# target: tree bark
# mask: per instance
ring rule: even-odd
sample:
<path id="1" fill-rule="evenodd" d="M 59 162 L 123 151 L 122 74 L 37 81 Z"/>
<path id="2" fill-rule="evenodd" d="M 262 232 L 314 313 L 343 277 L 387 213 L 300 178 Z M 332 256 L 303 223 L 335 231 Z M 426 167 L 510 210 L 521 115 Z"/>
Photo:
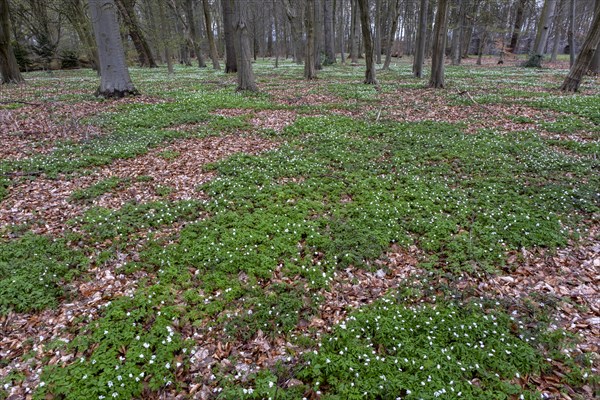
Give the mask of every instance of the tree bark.
<path id="1" fill-rule="evenodd" d="M 196 55 L 199 68 L 205 68 L 206 64 L 204 58 L 202 54 L 200 42 L 197 33 L 196 24 L 196 20 L 194 15 L 193 4 L 193 0 L 184 0 L 185 11 L 187 22 L 188 38 L 194 50 L 195 55 Z"/>
<path id="2" fill-rule="evenodd" d="M 208 43 L 209 41 L 210 55 L 212 61 L 213 69 L 217 70 L 221 69 L 218 58 L 218 52 L 216 46 L 213 32 L 212 27 L 212 20 L 208 0 L 202 0 L 203 10 L 205 18 L 205 21 Z"/>
<path id="3" fill-rule="evenodd" d="M 581 51 L 575 62 L 571 68 L 561 87 L 561 91 L 572 92 L 577 92 L 583 77 L 588 70 L 589 66 L 600 43 L 600 12 L 596 12 L 592 23 L 582 46 Z"/>
<path id="4" fill-rule="evenodd" d="M 569 49 L 569 53 L 570 67 L 575 63 L 576 55 L 576 45 L 574 37 L 575 29 L 575 11 L 576 7 L 575 0 L 569 0 L 569 23 L 567 36 L 568 36 Z"/>
<path id="5" fill-rule="evenodd" d="M 345 23 L 346 19 L 344 14 L 345 6 L 345 0 L 338 0 L 340 3 L 339 10 L 340 8 L 339 27 L 339 31 L 338 29 L 339 34 L 340 44 L 340 52 L 341 64 L 345 64 Z"/>
<path id="6" fill-rule="evenodd" d="M 22 83 L 24 80 L 20 72 L 19 67 L 12 48 L 10 40 L 10 31 L 9 4 L 8 0 L 0 0 L 0 68 L 1 82 L 2 84 L 11 83 Z"/>
<path id="7" fill-rule="evenodd" d="M 359 0 L 351 0 L 351 16 L 350 39 L 350 56 L 352 64 L 357 64 L 359 56 L 358 35 L 359 13 L 357 2 Z"/>
<path id="8" fill-rule="evenodd" d="M 158 1 L 159 18 L 162 28 L 160 31 L 161 33 L 161 38 L 164 49 L 164 55 L 166 60 L 168 73 L 170 75 L 174 74 L 173 60 L 172 58 L 170 38 L 170 30 L 166 28 L 169 26 L 168 21 L 166 17 L 165 5 L 163 1 Z"/>
<path id="9" fill-rule="evenodd" d="M 435 19 L 435 28 L 433 41 L 432 58 L 432 69 L 429 83 L 429 87 L 436 88 L 444 88 L 444 65 L 448 17 L 448 10 L 449 0 L 438 0 L 438 8 Z"/>
<path id="10" fill-rule="evenodd" d="M 590 65 L 589 72 L 594 75 L 600 73 L 600 43 L 596 48 L 596 50 L 594 54 L 594 56 Z M 600 14 L 600 0 L 596 0 L 595 5 L 595 13 L 596 15 Z"/>
<path id="11" fill-rule="evenodd" d="M 324 29 L 325 51 L 325 58 L 324 65 L 330 65 L 336 63 L 335 49 L 334 20 L 333 22 L 334 8 L 334 0 L 324 0 Z"/>
<path id="12" fill-rule="evenodd" d="M 553 24 L 554 36 L 550 61 L 552 62 L 556 62 L 558 54 L 559 48 L 560 43 L 563 31 L 562 26 L 562 21 L 561 21 L 564 17 L 566 6 L 566 0 L 561 0 L 558 4 L 558 10 L 556 10 Z"/>
<path id="13" fill-rule="evenodd" d="M 313 0 L 314 4 L 314 24 L 313 26 L 315 39 L 314 44 L 314 61 L 316 70 L 321 70 L 322 68 L 321 56 L 323 52 L 324 48 L 324 21 L 322 0 Z"/>
<path id="14" fill-rule="evenodd" d="M 95 95 L 108 98 L 113 97 L 120 97 L 139 94 L 131 80 L 126 63 L 125 56 L 120 33 L 120 28 L 117 17 L 117 10 L 114 0 L 89 0 L 90 10 L 99 57 L 101 74 L 101 83 Z"/>
<path id="15" fill-rule="evenodd" d="M 86 14 L 82 0 L 66 0 L 63 4 L 65 8 L 64 13 L 67 19 L 73 27 L 80 41 L 84 46 L 92 68 L 99 73 L 99 66 L 98 55 L 93 33 L 91 28 L 91 24 Z"/>
<path id="16" fill-rule="evenodd" d="M 392 9 L 390 13 L 391 19 L 391 25 L 388 33 L 388 37 L 386 41 L 386 48 L 385 50 L 386 56 L 382 70 L 389 70 L 391 61 L 391 53 L 395 38 L 396 32 L 398 28 L 398 21 L 400 13 L 400 0 L 392 0 L 390 5 Z"/>
<path id="17" fill-rule="evenodd" d="M 520 36 L 520 32 L 523 24 L 524 16 L 524 12 L 525 4 L 527 0 L 516 0 L 517 6 L 515 20 L 512 34 L 510 44 L 509 43 L 510 50 L 513 54 L 517 54 L 518 45 L 518 41 Z"/>
<path id="18" fill-rule="evenodd" d="M 382 62 L 381 56 L 382 52 L 382 29 L 381 6 L 381 0 L 376 0 L 375 7 L 375 36 L 374 41 L 375 41 L 374 45 L 375 59 L 376 64 L 381 64 Z"/>
<path id="19" fill-rule="evenodd" d="M 306 0 L 305 22 L 306 30 L 305 58 L 304 69 L 304 79 L 311 80 L 316 78 L 316 71 L 314 59 L 315 53 L 315 38 L 314 27 L 315 9 L 314 0 Z"/>
<path id="20" fill-rule="evenodd" d="M 413 75 L 417 78 L 423 78 L 423 68 L 425 52 L 425 43 L 427 32 L 427 20 L 428 8 L 429 0 L 421 0 L 419 15 L 419 26 L 417 34 L 417 38 L 416 47 L 413 65 Z"/>
<path id="21" fill-rule="evenodd" d="M 538 25 L 538 27 L 533 52 L 525 66 L 532 67 L 540 67 L 545 50 L 550 29 L 550 25 L 556 4 L 556 0 L 545 0 Z"/>
<path id="22" fill-rule="evenodd" d="M 294 60 L 296 64 L 301 64 L 303 60 L 303 53 L 304 51 L 302 37 L 302 22 L 301 15 L 302 13 L 299 1 L 295 0 L 283 0 L 284 5 L 287 17 L 290 23 L 290 27 L 293 44 L 294 56 Z"/>
<path id="23" fill-rule="evenodd" d="M 247 22 L 248 18 L 247 14 L 248 8 L 244 0 L 232 0 L 233 15 L 234 37 L 235 53 L 237 57 L 237 72 L 238 82 L 237 91 L 245 91 L 258 92 L 252 67 L 252 54 Z"/>
<path id="24" fill-rule="evenodd" d="M 139 25 L 134 8 L 135 6 L 135 0 L 115 0 L 115 4 L 119 10 L 121 16 L 138 55 L 140 66 L 153 68 L 157 67 L 156 63 L 145 38 Z"/>
<path id="25" fill-rule="evenodd" d="M 373 40 L 372 36 L 368 0 L 358 0 L 358 4 L 360 9 L 360 15 L 362 32 L 365 51 L 366 70 L 364 83 L 376 85 L 378 84 L 376 77 Z"/>
<path id="26" fill-rule="evenodd" d="M 466 0 L 458 0 L 458 11 L 456 25 L 453 30 L 452 36 L 451 49 L 451 59 L 452 65 L 460 65 L 462 57 L 462 42 L 464 25 L 466 17 Z"/>
<path id="27" fill-rule="evenodd" d="M 233 32 L 233 12 L 231 2 L 231 0 L 221 0 L 223 19 L 223 29 L 226 53 L 225 68 L 225 73 L 233 73 L 237 72 L 237 59 L 235 51 Z"/>

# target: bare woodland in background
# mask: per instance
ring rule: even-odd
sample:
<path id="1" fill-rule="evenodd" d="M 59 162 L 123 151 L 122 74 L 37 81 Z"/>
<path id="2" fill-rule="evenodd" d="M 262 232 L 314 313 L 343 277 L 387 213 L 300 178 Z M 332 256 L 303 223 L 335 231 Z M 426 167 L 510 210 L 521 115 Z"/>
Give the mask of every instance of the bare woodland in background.
<path id="1" fill-rule="evenodd" d="M 150 68 L 167 65 L 169 73 L 174 73 L 173 64 L 196 65 L 200 68 L 221 69 L 221 59 L 226 73 L 238 73 L 238 90 L 257 90 L 252 69 L 252 61 L 261 58 L 272 58 L 276 67 L 283 58 L 304 65 L 305 79 L 316 79 L 319 70 L 334 63 L 349 63 L 366 67 L 365 84 L 377 84 L 376 69 L 388 69 L 393 57 L 414 57 L 414 77 L 424 77 L 423 66 L 431 60 L 429 87 L 444 88 L 444 64 L 458 65 L 467 57 L 476 58 L 477 65 L 491 56 L 497 64 L 514 62 L 519 54 L 523 66 L 538 67 L 557 60 L 559 54 L 569 54 L 571 70 L 562 87 L 565 91 L 576 91 L 584 74 L 597 74 L 600 68 L 600 52 L 595 51 L 600 40 L 600 0 L 239 0 L 0 0 L 0 69 L 3 84 L 23 82 L 22 71 L 85 67 L 95 69 L 103 77 L 98 94 L 118 96 L 137 93 L 126 74 L 127 64 Z"/>

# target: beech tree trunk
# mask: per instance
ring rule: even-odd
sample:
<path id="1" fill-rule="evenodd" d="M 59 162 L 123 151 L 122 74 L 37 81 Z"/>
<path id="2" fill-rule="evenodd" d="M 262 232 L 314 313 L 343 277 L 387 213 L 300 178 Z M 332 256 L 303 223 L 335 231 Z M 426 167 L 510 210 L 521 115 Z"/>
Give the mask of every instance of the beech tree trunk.
<path id="1" fill-rule="evenodd" d="M 381 49 L 382 43 L 382 29 L 381 6 L 381 0 L 376 0 L 375 7 L 375 35 L 374 39 L 375 43 L 374 44 L 375 60 L 376 64 L 381 64 L 382 62 L 381 58 L 382 48 Z"/>
<path id="2" fill-rule="evenodd" d="M 391 21 L 391 25 L 386 43 L 386 56 L 382 70 L 389 70 L 390 65 L 391 61 L 391 53 L 395 38 L 396 32 L 398 28 L 398 21 L 400 13 L 400 0 L 392 0 L 391 5 L 392 11 L 391 9 L 390 15 L 392 19 Z M 421 0 L 426 1 L 428 0 Z"/>
<path id="3" fill-rule="evenodd" d="M 432 69 L 429 83 L 429 87 L 436 88 L 444 88 L 444 63 L 447 32 L 449 0 L 438 0 L 438 8 L 435 19 L 435 29 L 433 37 L 432 62 Z"/>
<path id="4" fill-rule="evenodd" d="M 164 49 L 164 56 L 166 60 L 168 73 L 170 75 L 174 74 L 173 60 L 171 50 L 170 31 L 167 27 L 169 26 L 168 21 L 166 17 L 165 5 L 163 1 L 159 1 L 158 3 L 159 19 L 162 26 L 161 33 L 161 38 Z"/>
<path id="5" fill-rule="evenodd" d="M 463 36 L 463 29 L 465 21 L 466 15 L 466 0 L 458 0 L 458 11 L 457 16 L 456 25 L 453 29 L 451 47 L 451 59 L 452 65 L 460 65 L 462 57 L 461 43 Z"/>
<path id="6" fill-rule="evenodd" d="M 510 45 L 509 43 L 510 50 L 513 54 L 517 54 L 518 42 L 519 38 L 521 29 L 523 24 L 524 16 L 524 10 L 525 4 L 527 0 L 516 0 L 517 6 L 515 19 L 513 31 L 511 38 Z"/>
<path id="7" fill-rule="evenodd" d="M 193 4 L 193 0 L 185 0 L 185 12 L 187 20 L 188 39 L 194 50 L 195 55 L 196 55 L 199 68 L 205 68 L 206 64 L 202 53 L 199 38 L 197 34 L 196 24 L 196 20 L 194 15 Z"/>
<path id="8" fill-rule="evenodd" d="M 360 9 L 360 15 L 362 32 L 365 51 L 366 70 L 364 83 L 376 85 L 378 84 L 376 77 L 373 40 L 370 21 L 368 0 L 358 0 L 358 4 Z"/>
<path id="9" fill-rule="evenodd" d="M 589 72 L 594 75 L 600 73 L 600 44 L 598 44 L 591 63 L 589 68 Z M 596 0 L 595 5 L 595 13 L 596 15 L 600 14 L 600 0 Z"/>
<path id="10" fill-rule="evenodd" d="M 108 98 L 115 97 L 120 97 L 139 94 L 131 80 L 127 66 L 120 33 L 120 27 L 117 17 L 117 10 L 114 0 L 89 0 L 89 6 L 99 58 L 101 75 L 101 83 L 95 95 Z"/>
<path id="11" fill-rule="evenodd" d="M 576 7 L 575 0 L 569 0 L 569 23 L 567 36 L 568 36 L 569 49 L 569 53 L 570 67 L 575 63 L 576 55 L 576 45 L 574 36 L 575 30 L 575 9 Z"/>
<path id="12" fill-rule="evenodd" d="M 425 52 L 425 44 L 427 33 L 427 20 L 428 8 L 429 0 L 421 0 L 419 15 L 419 26 L 417 34 L 417 38 L 416 47 L 413 65 L 413 75 L 417 78 L 423 78 L 423 68 Z"/>
<path id="13" fill-rule="evenodd" d="M 324 48 L 324 21 L 322 0 L 313 0 L 314 5 L 314 23 L 313 27 L 315 40 L 314 38 L 314 61 L 316 70 L 321 70 L 322 68 L 321 56 L 323 52 Z"/>
<path id="14" fill-rule="evenodd" d="M 306 0 L 305 22 L 306 30 L 305 58 L 304 69 L 304 79 L 311 80 L 316 78 L 316 71 L 314 59 L 315 53 L 315 38 L 314 27 L 315 9 L 314 0 Z"/>
<path id="15" fill-rule="evenodd" d="M 223 30 L 225 45 L 225 51 L 226 55 L 225 60 L 225 73 L 233 73 L 237 72 L 237 59 L 235 51 L 233 28 L 233 13 L 231 0 L 221 0 L 223 19 Z"/>
<path id="16" fill-rule="evenodd" d="M 588 70 L 589 66 L 600 43 L 600 12 L 596 12 L 588 33 L 582 46 L 581 51 L 575 62 L 571 68 L 561 87 L 561 91 L 572 92 L 577 92 L 583 77 Z"/>
<path id="17" fill-rule="evenodd" d="M 9 7 L 8 0 L 0 0 L 0 68 L 1 82 L 2 84 L 11 83 L 19 83 L 24 82 L 10 42 L 10 28 Z"/>
<path id="18" fill-rule="evenodd" d="M 330 65 L 336 62 L 335 50 L 334 19 L 333 17 L 334 13 L 333 6 L 334 8 L 334 0 L 324 0 L 324 6 L 323 10 L 324 18 L 324 29 L 325 51 L 325 56 L 324 65 Z"/>
<path id="19" fill-rule="evenodd" d="M 305 50 L 303 45 L 302 34 L 302 23 L 301 14 L 302 14 L 300 2 L 297 0 L 283 0 L 284 5 L 287 17 L 290 23 L 290 27 L 293 45 L 295 63 L 301 64 L 303 60 L 303 54 Z"/>
<path id="20" fill-rule="evenodd" d="M 541 63 L 545 50 L 550 29 L 550 23 L 554 14 L 556 4 L 556 0 L 545 0 L 539 21 L 533 50 L 528 61 L 524 66 L 531 67 L 541 67 Z"/>
<path id="21" fill-rule="evenodd" d="M 358 35 L 359 13 L 357 2 L 359 0 L 351 0 L 351 16 L 350 39 L 350 56 L 352 64 L 357 64 L 359 56 Z"/>
<path id="22" fill-rule="evenodd" d="M 252 52 L 250 44 L 250 39 L 247 22 L 248 18 L 248 8 L 245 0 L 232 0 L 233 16 L 234 38 L 235 51 L 237 63 L 237 72 L 238 82 L 237 91 L 245 91 L 258 92 L 256 84 L 251 62 L 252 62 Z"/>
<path id="23" fill-rule="evenodd" d="M 99 73 L 99 66 L 98 55 L 90 21 L 86 14 L 83 2 L 83 0 L 65 0 L 63 4 L 65 9 L 65 15 L 69 22 L 73 27 L 79 39 L 84 46 L 92 68 Z"/>
<path id="24" fill-rule="evenodd" d="M 118 8 L 124 23 L 127 28 L 130 37 L 133 43 L 137 53 L 140 66 L 153 68 L 158 67 L 151 52 L 148 44 L 142 32 L 134 9 L 135 5 L 135 0 L 114 0 Z"/>
<path id="25" fill-rule="evenodd" d="M 202 0 L 203 10 L 205 18 L 205 21 L 208 43 L 209 41 L 210 55 L 212 61 L 213 69 L 217 70 L 221 69 L 218 58 L 218 52 L 216 46 L 213 32 L 212 27 L 212 20 L 210 12 L 208 0 Z"/>

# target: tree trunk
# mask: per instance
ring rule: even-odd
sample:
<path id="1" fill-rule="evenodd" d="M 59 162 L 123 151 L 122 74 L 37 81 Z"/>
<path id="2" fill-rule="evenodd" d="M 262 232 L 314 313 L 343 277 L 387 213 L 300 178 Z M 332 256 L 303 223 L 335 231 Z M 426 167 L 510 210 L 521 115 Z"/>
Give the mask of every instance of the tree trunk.
<path id="1" fill-rule="evenodd" d="M 221 69 L 218 58 L 218 52 L 216 46 L 213 32 L 212 27 L 212 20 L 210 12 L 208 0 L 202 0 L 203 10 L 205 18 L 205 21 L 208 43 L 209 41 L 210 55 L 212 61 L 213 69 L 217 70 Z"/>
<path id="2" fill-rule="evenodd" d="M 236 57 L 233 33 L 233 12 L 231 2 L 233 0 L 221 0 L 223 19 L 223 28 L 226 54 L 225 65 L 225 73 L 233 73 L 237 72 L 237 57 Z"/>
<path id="3" fill-rule="evenodd" d="M 115 0 L 115 3 L 118 8 L 123 21 L 128 31 L 130 37 L 133 43 L 137 53 L 140 66 L 153 68 L 157 67 L 156 63 L 145 38 L 139 25 L 134 8 L 135 4 L 135 0 Z"/>
<path id="4" fill-rule="evenodd" d="M 478 57 L 476 63 L 476 65 L 482 65 L 482 58 L 488 38 L 489 34 L 487 30 L 487 28 L 486 27 L 481 36 L 478 49 Z"/>
<path id="5" fill-rule="evenodd" d="M 138 94 L 131 80 L 126 63 L 125 56 L 120 33 L 120 28 L 117 17 L 117 9 L 113 0 L 89 0 L 90 12 L 99 56 L 101 75 L 101 83 L 95 95 L 108 98 L 113 97 L 121 97 Z"/>
<path id="6" fill-rule="evenodd" d="M 427 32 L 427 20 L 428 8 L 429 0 L 421 0 L 419 15 L 419 26 L 417 34 L 417 38 L 416 47 L 413 65 L 413 75 L 417 78 L 423 78 L 423 69 L 425 50 L 425 43 Z"/>
<path id="7" fill-rule="evenodd" d="M 345 0 L 338 0 L 340 3 L 340 8 L 339 6 L 340 12 L 339 32 L 340 44 L 340 53 L 341 63 L 345 65 L 345 56 L 344 52 L 345 44 L 344 37 L 345 39 L 345 22 L 346 20 L 344 15 L 345 5 Z"/>
<path id="8" fill-rule="evenodd" d="M 382 29 L 381 6 L 381 0 L 376 0 L 375 7 L 375 41 L 374 45 L 375 59 L 376 64 L 381 64 L 382 62 L 381 56 L 382 52 Z"/>
<path id="9" fill-rule="evenodd" d="M 564 16 L 564 12 L 566 8 L 566 0 L 561 0 L 558 6 L 558 10 L 555 12 L 555 16 L 553 24 L 554 35 L 554 39 L 553 41 L 551 57 L 550 62 L 556 62 L 563 30 L 562 27 L 562 22 L 561 20 Z"/>
<path id="10" fill-rule="evenodd" d="M 324 49 L 324 26 L 323 9 L 322 0 L 313 0 L 314 4 L 314 24 L 313 26 L 315 39 L 314 44 L 314 61 L 316 70 L 322 70 L 321 55 Z"/>
<path id="11" fill-rule="evenodd" d="M 186 17 L 187 18 L 188 38 L 196 56 L 199 68 L 205 68 L 206 64 L 204 58 L 202 54 L 200 42 L 197 33 L 196 24 L 196 20 L 194 15 L 193 4 L 193 0 L 185 0 L 184 4 Z"/>
<path id="12" fill-rule="evenodd" d="M 73 27 L 80 41 L 84 46 L 92 68 L 99 73 L 99 66 L 98 55 L 90 21 L 86 14 L 82 0 L 66 0 L 63 4 L 65 8 L 64 11 L 65 16 Z"/>
<path id="13" fill-rule="evenodd" d="M 479 1 L 474 1 L 470 10 L 469 14 L 465 17 L 466 25 L 464 32 L 464 36 L 462 39 L 462 57 L 467 58 L 469 54 L 471 40 L 473 35 L 474 28 L 475 26 L 474 21 L 476 18 L 479 9 L 480 3 Z"/>
<path id="14" fill-rule="evenodd" d="M 351 0 L 351 17 L 350 40 L 351 38 L 350 47 L 350 56 L 352 64 L 357 64 L 359 56 L 358 35 L 359 13 L 357 2 L 359 0 Z"/>
<path id="15" fill-rule="evenodd" d="M 452 36 L 451 49 L 451 59 L 452 65 L 460 65 L 462 57 L 462 45 L 461 41 L 463 37 L 463 29 L 466 17 L 466 0 L 458 0 L 458 7 L 457 24 L 453 30 Z"/>
<path id="16" fill-rule="evenodd" d="M 449 0 L 438 0 L 438 8 L 435 19 L 435 29 L 433 37 L 432 62 L 432 66 L 431 75 L 429 83 L 429 87 L 436 88 L 444 88 L 444 65 L 448 17 L 448 10 Z"/>
<path id="17" fill-rule="evenodd" d="M 360 13 L 362 32 L 365 49 L 365 56 L 366 66 L 365 79 L 364 83 L 376 85 L 378 84 L 376 77 L 373 40 L 371 30 L 371 25 L 370 21 L 368 0 L 358 0 L 358 4 L 360 8 Z"/>
<path id="18" fill-rule="evenodd" d="M 166 17 L 165 5 L 163 1 L 158 1 L 159 18 L 162 28 L 160 31 L 161 33 L 161 38 L 164 49 L 164 55 L 166 60 L 168 72 L 169 76 L 170 75 L 174 74 L 174 70 L 172 57 L 171 50 L 170 31 L 167 27 L 169 26 L 168 21 Z"/>
<path id="19" fill-rule="evenodd" d="M 302 24 L 301 15 L 302 13 L 300 3 L 299 1 L 289 0 L 283 0 L 287 17 L 290 23 L 290 27 L 293 44 L 294 58 L 295 63 L 301 64 L 303 60 L 303 55 L 304 49 L 302 37 Z"/>
<path id="20" fill-rule="evenodd" d="M 2 84 L 11 83 L 18 83 L 25 82 L 20 72 L 19 67 L 12 48 L 10 40 L 10 31 L 9 4 L 8 0 L 0 0 L 0 68 L 1 82 Z"/>
<path id="21" fill-rule="evenodd" d="M 556 4 L 556 0 L 545 0 L 538 26 L 533 52 L 525 66 L 530 67 L 541 67 L 541 62 L 543 58 L 550 29 L 550 25 Z"/>
<path id="22" fill-rule="evenodd" d="M 324 29 L 325 51 L 325 58 L 324 65 L 330 65 L 336 62 L 335 50 L 334 19 L 334 0 L 324 0 L 324 7 L 323 11 L 324 17 Z"/>
<path id="23" fill-rule="evenodd" d="M 589 70 L 590 73 L 596 75 L 596 74 L 600 73 L 600 43 L 596 48 Z M 600 0 L 596 0 L 595 5 L 595 13 L 596 15 L 600 14 Z"/>
<path id="24" fill-rule="evenodd" d="M 515 19 L 513 31 L 509 47 L 511 52 L 516 55 L 518 46 L 518 41 L 520 36 L 520 32 L 523 24 L 524 16 L 524 11 L 525 5 L 527 0 L 516 0 L 517 4 L 516 14 Z"/>
<path id="25" fill-rule="evenodd" d="M 257 92 L 258 90 L 255 81 L 254 74 L 252 68 L 252 54 L 247 22 L 248 18 L 247 16 L 248 8 L 243 0 L 232 0 L 233 16 L 234 37 L 235 53 L 237 57 L 237 72 L 238 82 L 237 91 L 246 91 Z"/>
<path id="26" fill-rule="evenodd" d="M 306 0 L 305 22 L 306 30 L 306 36 L 304 74 L 305 79 L 311 80 L 316 78 L 316 72 L 315 63 L 313 58 L 315 54 L 315 40 L 314 27 L 315 9 L 314 0 Z"/>
<path id="27" fill-rule="evenodd" d="M 569 57 L 570 63 L 571 67 L 575 63 L 576 55 L 576 45 L 574 37 L 575 27 L 575 11 L 576 7 L 575 0 L 569 0 L 569 23 L 567 36 L 568 36 L 569 49 L 570 59 Z"/>
<path id="28" fill-rule="evenodd" d="M 400 13 L 400 0 L 392 0 L 390 5 L 391 9 L 390 15 L 392 20 L 391 19 L 391 24 L 386 42 L 386 48 L 385 50 L 386 56 L 382 70 L 389 70 L 391 61 L 391 56 L 392 48 L 394 43 L 396 32 L 398 28 L 398 21 Z"/>
<path id="29" fill-rule="evenodd" d="M 594 18 L 584 42 L 582 46 L 581 51 L 575 62 L 571 68 L 561 87 L 562 91 L 574 92 L 578 91 L 581 80 L 587 71 L 590 64 L 593 58 L 597 48 L 600 44 L 600 12 L 596 12 Z"/>

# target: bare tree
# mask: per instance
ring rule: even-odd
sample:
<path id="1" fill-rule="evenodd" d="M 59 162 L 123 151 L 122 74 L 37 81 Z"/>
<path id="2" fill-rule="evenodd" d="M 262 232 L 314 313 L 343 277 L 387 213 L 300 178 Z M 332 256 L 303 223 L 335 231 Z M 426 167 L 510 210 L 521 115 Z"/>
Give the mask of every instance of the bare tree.
<path id="1" fill-rule="evenodd" d="M 377 85 L 378 83 L 376 78 L 373 39 L 371 29 L 368 0 L 358 0 L 358 4 L 360 9 L 360 15 L 363 39 L 365 50 L 366 71 L 364 83 Z"/>
<path id="2" fill-rule="evenodd" d="M 587 71 L 596 51 L 597 48 L 600 44 L 600 12 L 596 12 L 587 35 L 581 49 L 581 51 L 575 62 L 571 68 L 561 87 L 561 91 L 574 92 L 578 91 L 581 80 Z"/>
<path id="3" fill-rule="evenodd" d="M 336 61 L 334 41 L 334 24 L 333 20 L 334 10 L 334 0 L 324 0 L 323 7 L 324 5 L 324 29 L 325 51 L 325 59 L 324 64 L 329 65 L 334 64 Z"/>
<path id="4" fill-rule="evenodd" d="M 391 0 L 390 5 L 390 11 L 391 25 L 388 32 L 387 36 L 385 54 L 386 52 L 386 56 L 382 70 L 389 70 L 391 59 L 392 47 L 394 43 L 396 32 L 398 28 L 398 21 L 400 14 L 400 0 Z"/>
<path id="5" fill-rule="evenodd" d="M 533 50 L 528 61 L 524 65 L 527 67 L 540 67 L 545 51 L 547 40 L 549 35 L 550 27 L 556 4 L 556 0 L 545 0 L 538 24 L 537 32 Z"/>
<path id="6" fill-rule="evenodd" d="M 592 74 L 596 74 L 600 73 L 600 44 L 596 47 L 596 51 L 593 58 L 589 68 L 589 72 Z M 596 0 L 595 3 L 595 13 L 596 15 L 600 14 L 600 0 Z"/>
<path id="7" fill-rule="evenodd" d="M 118 8 L 124 23 L 128 30 L 129 35 L 137 52 L 140 65 L 144 67 L 148 67 L 153 68 L 157 66 L 148 44 L 144 36 L 140 27 L 135 9 L 135 0 L 115 0 L 115 3 Z"/>
<path id="8" fill-rule="evenodd" d="M 316 79 L 316 71 L 314 59 L 315 55 L 315 36 L 314 27 L 315 9 L 314 0 L 306 0 L 305 22 L 306 30 L 305 58 L 304 69 L 304 77 L 308 80 Z"/>
<path id="9" fill-rule="evenodd" d="M 303 48 L 302 33 L 302 11 L 301 2 L 298 0 L 283 0 L 284 5 L 287 17 L 290 23 L 290 27 L 292 39 L 292 43 L 294 52 L 294 60 L 297 64 L 301 64 L 304 50 Z"/>
<path id="10" fill-rule="evenodd" d="M 89 19 L 85 11 L 83 0 L 63 0 L 62 4 L 62 11 L 65 16 L 75 31 L 81 43 L 83 44 L 93 70 L 99 71 L 99 66 L 98 55 L 94 38 Z"/>
<path id="11" fill-rule="evenodd" d="M 225 73 L 233 73 L 237 72 L 237 59 L 235 51 L 233 28 L 233 11 L 231 1 L 233 0 L 221 0 L 223 19 L 223 29 L 226 53 L 225 68 Z"/>
<path id="12" fill-rule="evenodd" d="M 444 81 L 444 63 L 446 42 L 447 32 L 449 0 L 438 0 L 438 7 L 435 19 L 435 26 L 433 47 L 432 54 L 432 66 L 429 86 L 435 88 L 442 88 L 445 86 Z"/>
<path id="13" fill-rule="evenodd" d="M 164 50 L 164 55 L 167 64 L 168 74 L 172 75 L 174 72 L 173 61 L 171 51 L 170 35 L 170 31 L 171 30 L 167 29 L 168 23 L 166 15 L 165 4 L 163 1 L 159 0 L 158 3 L 159 18 L 161 25 L 163 29 L 160 30 L 160 35 Z"/>
<path id="14" fill-rule="evenodd" d="M 0 72 L 2 80 L 1 81 L 2 84 L 9 83 L 18 83 L 25 82 L 20 72 L 10 41 L 10 28 L 9 7 L 8 0 L 0 0 Z"/>
<path id="15" fill-rule="evenodd" d="M 252 53 L 250 45 L 250 39 L 248 29 L 248 7 L 243 0 L 232 0 L 234 36 L 234 40 L 237 68 L 238 85 L 236 91 L 246 91 L 257 92 L 258 88 L 256 84 L 251 62 L 252 62 Z"/>
<path id="16" fill-rule="evenodd" d="M 575 27 L 575 16 L 576 4 L 575 0 L 570 0 L 568 5 L 569 9 L 569 26 L 568 24 L 567 34 L 569 46 L 569 53 L 570 67 L 575 63 L 576 56 Z"/>
<path id="17" fill-rule="evenodd" d="M 425 52 L 425 43 L 427 32 L 427 22 L 428 6 L 429 0 L 421 0 L 419 15 L 419 26 L 417 34 L 417 40 L 415 53 L 413 65 L 413 75 L 418 78 L 423 78 L 423 68 Z"/>
<path id="18" fill-rule="evenodd" d="M 120 28 L 117 17 L 117 9 L 113 0 L 89 0 L 89 4 L 92 22 L 99 56 L 101 76 L 101 83 L 95 95 L 109 98 L 112 97 L 121 97 L 138 94 L 131 80 L 126 63 L 120 32 Z"/>
<path id="19" fill-rule="evenodd" d="M 519 38 L 524 19 L 524 10 L 527 0 L 515 0 L 516 4 L 516 9 L 515 20 L 513 28 L 513 32 L 511 36 L 511 40 L 509 45 L 511 53 L 517 53 L 518 43 Z"/>
<path id="20" fill-rule="evenodd" d="M 359 40 L 358 36 L 359 22 L 360 17 L 359 14 L 359 10 L 357 2 L 359 0 L 350 0 L 351 6 L 351 13 L 350 36 L 350 53 L 351 63 L 354 64 L 358 63 L 359 53 L 358 40 Z"/>
<path id="21" fill-rule="evenodd" d="M 215 42 L 214 37 L 212 25 L 212 20 L 208 0 L 202 0 L 203 10 L 205 18 L 205 22 L 208 42 L 209 42 L 210 54 L 214 70 L 220 70 L 220 67 L 218 57 L 218 53 Z"/>

